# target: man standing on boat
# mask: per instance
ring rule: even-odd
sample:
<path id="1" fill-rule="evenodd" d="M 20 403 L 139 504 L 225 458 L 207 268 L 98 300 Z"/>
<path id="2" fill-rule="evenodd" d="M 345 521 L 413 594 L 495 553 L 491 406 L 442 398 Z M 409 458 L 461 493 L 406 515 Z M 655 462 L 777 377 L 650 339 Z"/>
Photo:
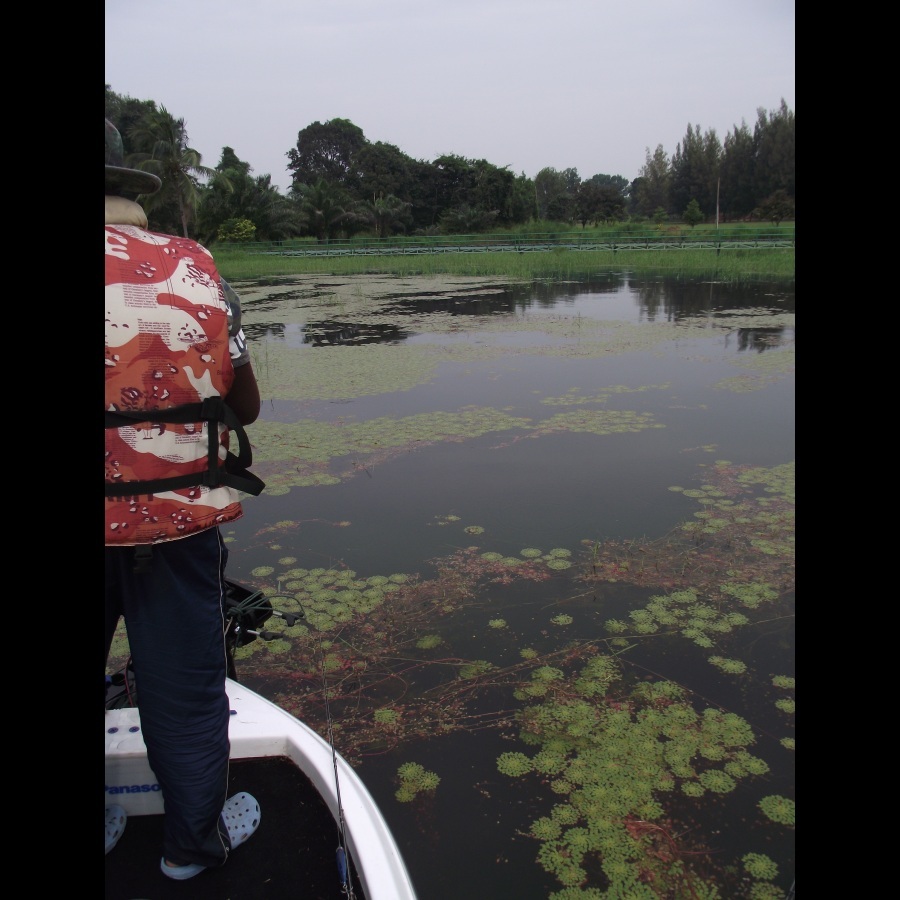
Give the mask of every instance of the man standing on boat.
<path id="1" fill-rule="evenodd" d="M 239 298 L 220 276 L 210 252 L 191 239 L 148 231 L 147 216 L 133 197 L 154 193 L 162 184 L 152 173 L 124 167 L 123 144 L 118 130 L 106 120 L 105 276 L 105 617 L 106 657 L 120 618 L 124 616 L 149 763 L 161 786 L 165 809 L 161 872 L 181 881 L 225 862 L 230 851 L 253 835 L 261 818 L 257 800 L 243 792 L 227 798 L 230 747 L 225 613 L 227 549 L 218 526 L 243 516 L 238 491 L 259 494 L 264 484 L 246 469 L 251 459 L 244 427 L 257 419 L 262 403 L 241 326 Z M 117 843 L 126 825 L 123 808 L 106 808 L 106 853 Z"/>

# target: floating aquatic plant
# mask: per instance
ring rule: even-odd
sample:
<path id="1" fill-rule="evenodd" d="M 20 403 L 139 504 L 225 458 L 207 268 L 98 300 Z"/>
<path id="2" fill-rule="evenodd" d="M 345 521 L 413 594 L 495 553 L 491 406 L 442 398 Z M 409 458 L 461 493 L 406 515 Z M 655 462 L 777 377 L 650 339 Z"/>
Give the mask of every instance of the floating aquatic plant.
<path id="1" fill-rule="evenodd" d="M 604 697 L 611 686 L 620 676 L 618 663 L 611 657 L 603 655 L 597 655 L 587 660 L 579 675 L 575 679 L 574 686 L 579 696 L 590 697 L 595 696 Z"/>
<path id="2" fill-rule="evenodd" d="M 459 679 L 467 679 L 475 677 L 493 669 L 494 665 L 488 661 L 484 660 L 477 660 L 460 667 L 458 675 Z"/>
<path id="3" fill-rule="evenodd" d="M 526 558 L 539 558 L 542 554 L 542 550 L 535 548 L 527 548 L 520 550 L 520 555 Z"/>
<path id="4" fill-rule="evenodd" d="M 341 656 L 335 653 L 327 653 L 323 663 L 323 667 L 326 672 L 340 669 L 343 663 Z"/>
<path id="5" fill-rule="evenodd" d="M 792 826 L 795 824 L 795 802 L 788 798 L 778 795 L 770 795 L 762 798 L 759 802 L 759 807 L 768 818 L 777 823 Z"/>
<path id="6" fill-rule="evenodd" d="M 722 594 L 730 595 L 749 608 L 754 609 L 765 603 L 773 601 L 778 597 L 777 591 L 767 584 L 761 583 L 749 583 L 737 584 L 730 583 L 721 585 Z"/>
<path id="7" fill-rule="evenodd" d="M 565 614 L 560 614 L 552 617 L 550 621 L 554 624 L 562 626 L 571 624 L 574 621 L 572 616 Z"/>
<path id="8" fill-rule="evenodd" d="M 559 823 L 572 825 L 578 822 L 581 818 L 581 813 L 570 804 L 566 803 L 564 804 L 555 804 L 551 813 L 552 818 Z"/>
<path id="9" fill-rule="evenodd" d="M 795 686 L 795 680 L 793 677 L 783 676 L 774 676 L 772 679 L 772 684 L 777 687 L 789 689 L 793 689 Z"/>
<path id="10" fill-rule="evenodd" d="M 535 771 L 539 772 L 545 775 L 553 775 L 558 774 L 564 770 L 566 766 L 566 754 L 557 750 L 551 749 L 544 749 L 535 755 L 532 762 Z"/>
<path id="11" fill-rule="evenodd" d="M 470 534 L 481 534 L 485 531 L 484 527 L 480 526 L 472 525 L 474 526 L 467 526 L 463 529 L 465 533 Z"/>
<path id="12" fill-rule="evenodd" d="M 418 763 L 407 762 L 398 767 L 397 773 L 400 779 L 400 787 L 395 793 L 396 799 L 401 802 L 408 802 L 412 800 L 419 794 L 425 792 L 434 792 L 442 779 L 435 773 L 427 770 Z"/>
<path id="13" fill-rule="evenodd" d="M 520 700 L 545 696 L 549 693 L 549 685 L 538 681 L 533 681 L 514 690 L 513 694 L 516 699 Z"/>
<path id="14" fill-rule="evenodd" d="M 586 877 L 584 869 L 572 861 L 571 853 L 564 842 L 551 840 L 543 842 L 538 852 L 538 861 L 546 870 L 552 874 L 564 885 L 574 886 L 582 883 Z"/>
<path id="15" fill-rule="evenodd" d="M 460 517 L 456 515 L 451 514 L 442 516 L 440 515 L 433 516 L 439 526 L 443 526 L 453 522 L 459 521 Z"/>
<path id="16" fill-rule="evenodd" d="M 795 701 L 792 699 L 785 698 L 783 699 L 776 700 L 774 705 L 779 709 L 784 712 L 793 714 L 795 711 Z"/>
<path id="17" fill-rule="evenodd" d="M 747 670 L 746 664 L 739 660 L 729 659 L 717 656 L 711 656 L 708 661 L 728 674 L 744 674 Z"/>
<path id="18" fill-rule="evenodd" d="M 757 776 L 767 774 L 770 770 L 769 764 L 764 760 L 751 754 L 746 751 L 738 751 L 734 757 L 724 768 L 729 774 L 735 777 L 743 777 L 748 774 Z"/>
<path id="19" fill-rule="evenodd" d="M 430 634 L 420 637 L 416 642 L 416 646 L 421 649 L 432 649 L 438 646 L 442 643 L 442 638 L 436 634 Z"/>
<path id="20" fill-rule="evenodd" d="M 715 646 L 715 642 L 702 631 L 694 628 L 686 628 L 682 630 L 683 636 L 690 638 L 694 643 L 703 648 L 710 649 Z"/>
<path id="21" fill-rule="evenodd" d="M 396 710 L 392 709 L 379 709 L 374 712 L 373 716 L 376 723 L 381 724 L 394 724 L 398 719 L 398 714 Z"/>
<path id="22" fill-rule="evenodd" d="M 490 628 L 497 629 L 503 629 L 507 627 L 507 623 L 504 619 L 501 618 L 497 619 L 493 619 L 489 620 L 488 624 Z"/>
<path id="23" fill-rule="evenodd" d="M 655 627 L 654 617 L 647 609 L 639 609 L 637 610 L 633 610 L 629 615 L 632 621 L 635 626 L 649 625 Z"/>
<path id="24" fill-rule="evenodd" d="M 724 771 L 713 769 L 700 773 L 699 778 L 700 783 L 708 790 L 718 793 L 729 793 L 736 787 L 736 783 L 734 779 Z"/>
<path id="25" fill-rule="evenodd" d="M 559 681 L 559 679 L 564 677 L 563 671 L 555 666 L 540 666 L 531 673 L 531 681 Z"/>
<path id="26" fill-rule="evenodd" d="M 550 817 L 542 817 L 532 822 L 530 832 L 532 836 L 542 841 L 549 841 L 557 839 L 560 835 L 562 831 L 561 824 Z"/>
<path id="27" fill-rule="evenodd" d="M 795 738 L 785 737 L 780 740 L 780 743 L 787 749 L 791 750 L 795 750 Z"/>
<path id="28" fill-rule="evenodd" d="M 572 564 L 567 560 L 559 558 L 551 558 L 546 563 L 547 567 L 554 570 L 564 570 L 570 568 Z"/>
<path id="29" fill-rule="evenodd" d="M 778 875 L 778 866 L 769 856 L 757 853 L 747 853 L 742 858 L 742 862 L 746 870 L 753 878 L 766 881 L 774 880 Z"/>
<path id="30" fill-rule="evenodd" d="M 552 897 L 618 896 L 636 898 L 662 896 L 650 887 L 688 897 L 684 871 L 705 848 L 699 832 L 669 821 L 668 797 L 695 822 L 693 794 L 714 798 L 711 808 L 724 807 L 725 794 L 703 787 L 703 781 L 720 781 L 711 771 L 750 782 L 766 764 L 746 754 L 754 732 L 736 720 L 702 715 L 702 699 L 661 680 L 628 685 L 610 648 L 638 643 L 614 637 L 603 643 L 609 655 L 574 641 L 563 646 L 521 649 L 510 665 L 491 670 L 489 662 L 476 660 L 458 668 L 459 677 L 420 697 L 391 661 L 430 656 L 408 652 L 435 628 L 434 619 L 454 612 L 479 595 L 479 579 L 508 585 L 535 578 L 538 567 L 527 556 L 497 578 L 501 553 L 489 558 L 472 547 L 438 563 L 440 578 L 405 585 L 380 577 L 392 592 L 364 597 L 378 606 L 363 616 L 363 591 L 352 575 L 323 568 L 314 574 L 280 564 L 281 580 L 256 586 L 268 596 L 279 596 L 288 581 L 304 582 L 296 594 L 303 606 L 315 594 L 322 618 L 313 628 L 333 629 L 335 667 L 328 692 L 343 726 L 338 748 L 359 760 L 369 751 L 380 752 L 396 728 L 396 742 L 464 728 L 472 722 L 462 698 L 473 699 L 475 686 L 511 685 L 521 702 L 520 739 L 545 766 L 562 767 L 548 778 L 525 754 L 503 774 L 530 780 L 528 787 L 576 813 L 578 821 L 558 821 L 563 879 L 589 870 L 593 882 L 601 864 L 610 888 L 597 895 L 581 883 L 565 886 Z M 756 619 L 777 620 L 768 613 L 753 617 L 754 609 L 788 596 L 793 582 L 788 540 L 772 539 L 781 557 L 754 550 L 742 531 L 786 531 L 787 476 L 771 498 L 770 516 L 759 515 L 758 502 L 743 503 L 725 517 L 723 499 L 706 490 L 701 499 L 730 525 L 711 538 L 679 530 L 657 542 L 591 542 L 597 553 L 578 564 L 578 577 L 588 581 L 649 586 L 654 594 L 638 623 L 656 623 L 666 632 L 652 641 L 674 640 L 689 627 L 703 640 L 715 641 L 724 660 L 729 632 Z M 271 673 L 322 684 L 316 649 L 323 636 L 321 630 L 304 641 L 298 627 L 287 631 L 294 650 L 272 664 Z M 392 723 L 375 720 L 373 706 L 385 703 L 386 674 L 402 687 L 402 714 Z M 633 820 L 668 828 L 677 840 L 674 847 L 629 833 L 622 823 Z M 707 484 L 733 483 L 742 470 L 719 471 L 721 461 L 703 477 Z M 692 868 L 693 898 L 713 897 L 714 888 Z M 530 678 L 533 658 L 542 670 L 550 657 L 561 678 Z M 735 864 L 704 857 L 702 864 L 712 880 Z M 305 702 L 301 711 L 319 728 L 315 710 Z M 254 641 L 267 663 L 271 656 L 262 641 Z M 748 487 L 778 482 L 747 479 Z M 446 658 L 426 663 L 446 667 Z M 633 618 L 618 633 L 632 630 Z M 577 629 L 559 632 L 568 639 Z"/>
<path id="31" fill-rule="evenodd" d="M 533 770 L 533 766 L 531 759 L 524 754 L 519 752 L 505 752 L 500 755 L 497 760 L 497 770 L 503 774 L 513 777 L 519 777 Z"/>
<path id="32" fill-rule="evenodd" d="M 748 895 L 748 900 L 784 900 L 785 895 L 784 892 L 769 882 L 762 881 L 753 883 L 750 887 Z"/>
<path id="33" fill-rule="evenodd" d="M 733 763 L 735 776 L 766 767 L 743 749 L 754 739 L 750 725 L 736 715 L 707 707 L 698 717 L 680 686 L 667 682 L 640 682 L 634 685 L 629 704 L 573 700 L 573 691 L 588 698 L 609 697 L 614 682 L 622 677 L 616 659 L 598 654 L 590 659 L 573 681 L 556 667 L 542 667 L 532 673 L 532 682 L 542 687 L 543 701 L 523 711 L 521 739 L 542 745 L 530 762 L 521 755 L 504 754 L 497 768 L 506 775 L 537 773 L 554 776 L 549 786 L 555 795 L 568 798 L 555 822 L 562 827 L 557 837 L 552 823 L 536 820 L 530 833 L 543 842 L 537 860 L 565 886 L 582 868 L 581 860 L 586 854 L 597 853 L 611 882 L 608 896 L 641 897 L 637 872 L 655 868 L 657 878 L 679 881 L 684 876 L 682 863 L 668 852 L 669 872 L 661 857 L 654 861 L 635 845 L 626 823 L 633 817 L 641 834 L 665 832 L 656 822 L 663 816 L 663 809 L 653 796 L 655 791 L 672 791 L 680 777 L 683 797 L 700 797 L 708 791 L 724 795 L 736 786 L 735 777 L 714 762 Z M 694 772 L 687 763 L 695 756 L 710 761 Z M 699 880 L 693 879 L 695 896 L 717 896 L 699 888 Z"/>

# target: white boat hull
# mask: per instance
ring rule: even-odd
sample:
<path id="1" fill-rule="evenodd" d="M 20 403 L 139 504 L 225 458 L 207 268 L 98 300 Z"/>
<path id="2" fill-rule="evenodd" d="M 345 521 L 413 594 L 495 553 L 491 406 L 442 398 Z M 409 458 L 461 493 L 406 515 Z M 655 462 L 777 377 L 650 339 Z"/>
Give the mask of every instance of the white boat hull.
<path id="1" fill-rule="evenodd" d="M 415 900 L 416 895 L 399 849 L 385 820 L 369 792 L 352 767 L 319 735 L 298 719 L 256 693 L 231 679 L 227 679 L 227 690 L 232 712 L 229 730 L 232 760 L 278 757 L 288 758 L 308 777 L 327 804 L 336 823 L 340 821 L 335 766 L 337 771 L 346 845 L 368 900 Z M 141 735 L 139 710 L 135 708 L 106 710 L 106 804 L 117 803 L 131 816 L 161 814 L 164 809 L 162 791 L 147 761 L 146 747 Z"/>

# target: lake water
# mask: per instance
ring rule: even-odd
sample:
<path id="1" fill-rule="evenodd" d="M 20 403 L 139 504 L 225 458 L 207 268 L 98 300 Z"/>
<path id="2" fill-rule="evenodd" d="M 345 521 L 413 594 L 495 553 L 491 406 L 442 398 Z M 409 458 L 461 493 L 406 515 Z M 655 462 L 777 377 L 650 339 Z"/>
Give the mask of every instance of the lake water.
<path id="1" fill-rule="evenodd" d="M 238 650 L 238 677 L 325 733 L 326 713 L 334 717 L 336 748 L 354 763 L 393 827 L 422 900 L 486 897 L 569 900 L 579 897 L 786 897 L 794 882 L 794 283 L 724 283 L 615 273 L 582 282 L 512 285 L 488 278 L 299 277 L 236 283 L 264 401 L 262 416 L 248 429 L 265 494 L 245 501 L 245 517 L 228 528 L 230 578 L 268 593 L 276 607 L 306 614 L 299 627 L 270 620 L 274 639 Z M 323 662 L 330 700 L 323 704 Z"/>

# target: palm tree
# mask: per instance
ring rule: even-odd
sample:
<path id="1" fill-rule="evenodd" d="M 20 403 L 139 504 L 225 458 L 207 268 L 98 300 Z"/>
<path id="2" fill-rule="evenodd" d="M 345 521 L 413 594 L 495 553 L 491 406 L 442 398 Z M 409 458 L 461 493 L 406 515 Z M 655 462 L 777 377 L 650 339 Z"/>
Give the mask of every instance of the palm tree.
<path id="1" fill-rule="evenodd" d="M 271 175 L 266 174 L 255 177 L 249 196 L 249 218 L 256 224 L 258 240 L 282 240 L 299 234 L 300 228 L 298 211 L 295 203 L 279 193 L 279 189 L 271 184 Z"/>
<path id="2" fill-rule="evenodd" d="M 381 196 L 365 203 L 366 216 L 370 224 L 374 227 L 379 238 L 386 238 L 398 227 L 402 227 L 403 221 L 407 216 L 412 204 L 402 200 L 390 193 L 387 197 Z"/>
<path id="3" fill-rule="evenodd" d="M 281 195 L 277 187 L 271 184 L 271 176 L 267 174 L 255 177 L 233 168 L 224 171 L 233 189 L 227 190 L 221 185 L 220 180 L 223 170 L 218 168 L 216 176 L 201 193 L 201 201 L 197 210 L 196 229 L 201 241 L 208 244 L 214 240 L 222 223 L 232 219 L 245 219 L 253 222 L 256 228 L 255 239 L 261 241 L 280 241 L 300 233 L 298 209 L 296 202 Z"/>
<path id="4" fill-rule="evenodd" d="M 173 202 L 177 205 L 184 237 L 188 237 L 188 225 L 195 215 L 199 198 L 198 176 L 209 178 L 216 176 L 220 180 L 227 177 L 201 164 L 201 154 L 188 145 L 188 137 L 183 119 L 175 119 L 163 106 L 149 111 L 141 122 L 128 132 L 133 146 L 139 149 L 128 157 L 128 164 L 157 175 L 162 181 L 162 188 L 155 194 L 141 195 L 140 199 L 148 214 Z"/>
<path id="5" fill-rule="evenodd" d="M 316 183 L 302 191 L 300 202 L 300 220 L 309 233 L 315 236 L 320 243 L 327 242 L 343 228 L 351 227 L 358 222 L 352 199 L 343 189 L 320 178 Z"/>

